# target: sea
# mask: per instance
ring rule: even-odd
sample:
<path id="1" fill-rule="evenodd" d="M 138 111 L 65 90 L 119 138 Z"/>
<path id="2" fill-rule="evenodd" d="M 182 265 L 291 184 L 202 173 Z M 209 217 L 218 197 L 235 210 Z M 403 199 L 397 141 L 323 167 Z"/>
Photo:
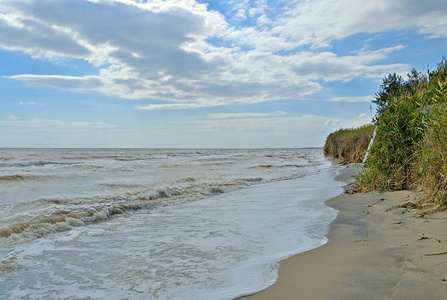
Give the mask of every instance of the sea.
<path id="1" fill-rule="evenodd" d="M 321 149 L 49 149 L 4 149 L 0 150 L 0 299 L 234 299 L 257 292 L 274 284 L 278 277 L 279 262 L 293 255 L 319 247 L 327 242 L 326 234 L 330 224 L 336 217 L 337 211 L 325 205 L 326 200 L 342 193 L 342 184 L 334 180 L 341 167 L 325 158 Z"/>

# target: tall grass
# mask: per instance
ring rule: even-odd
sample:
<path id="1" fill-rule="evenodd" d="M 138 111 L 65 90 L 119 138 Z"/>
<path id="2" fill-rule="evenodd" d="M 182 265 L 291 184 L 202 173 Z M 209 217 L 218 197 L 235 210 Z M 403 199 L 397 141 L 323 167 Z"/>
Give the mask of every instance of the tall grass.
<path id="1" fill-rule="evenodd" d="M 357 179 L 357 190 L 362 191 L 380 190 L 378 191 L 406 189 L 418 187 L 426 191 L 422 201 L 426 203 L 434 204 L 443 209 L 447 207 L 447 70 L 447 63 L 444 59 L 435 71 L 429 72 L 428 76 L 417 81 L 417 85 L 405 83 L 408 88 L 399 96 L 390 98 L 375 121 L 377 128 L 376 140 L 371 149 L 367 163 L 368 167 L 363 169 Z"/>
<path id="2" fill-rule="evenodd" d="M 339 160 L 343 163 L 358 163 L 362 162 L 366 152 L 374 130 L 374 125 L 370 124 L 354 129 L 341 129 L 332 133 L 327 137 L 324 149 L 324 154 Z"/>
<path id="3" fill-rule="evenodd" d="M 363 189 L 370 190 L 380 190 L 401 189 L 410 187 L 413 175 L 411 169 L 415 154 L 424 135 L 424 131 L 426 127 L 426 117 L 419 112 L 424 105 L 419 95 L 415 94 L 413 95 L 406 95 L 399 98 L 395 98 L 389 106 L 387 110 L 377 122 L 377 132 L 376 139 L 370 150 L 369 157 L 366 163 L 368 167 L 363 172 L 360 177 L 360 182 Z"/>
<path id="4" fill-rule="evenodd" d="M 438 103 L 432 106 L 428 114 L 430 118 L 430 123 L 422 141 L 419 154 L 416 161 L 416 170 L 418 175 L 418 179 L 417 183 L 424 187 L 425 191 L 423 198 L 423 202 L 438 205 L 443 208 L 447 208 L 447 107 L 446 103 L 447 89 L 447 81 L 437 83 L 438 87 L 434 96 Z"/>

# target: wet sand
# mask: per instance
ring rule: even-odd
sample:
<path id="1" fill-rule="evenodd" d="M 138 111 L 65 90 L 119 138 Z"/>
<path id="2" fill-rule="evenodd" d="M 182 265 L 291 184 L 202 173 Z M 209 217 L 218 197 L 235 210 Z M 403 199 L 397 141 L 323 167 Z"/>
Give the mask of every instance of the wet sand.
<path id="1" fill-rule="evenodd" d="M 390 299 L 447 299 L 447 254 L 428 256 L 426 255 L 447 252 L 447 212 L 438 212 L 422 218 L 416 218 L 417 211 L 397 207 L 399 204 L 414 200 L 420 195 L 409 191 L 397 191 L 399 192 L 346 194 L 328 200 L 327 204 L 340 211 L 327 236 L 329 240 L 327 244 L 321 247 L 292 257 L 280 263 L 279 278 L 274 285 L 256 294 L 241 298 L 245 300 L 252 299 Z M 349 165 L 339 173 L 337 180 L 348 184 L 353 182 L 357 173 L 356 165 Z"/>

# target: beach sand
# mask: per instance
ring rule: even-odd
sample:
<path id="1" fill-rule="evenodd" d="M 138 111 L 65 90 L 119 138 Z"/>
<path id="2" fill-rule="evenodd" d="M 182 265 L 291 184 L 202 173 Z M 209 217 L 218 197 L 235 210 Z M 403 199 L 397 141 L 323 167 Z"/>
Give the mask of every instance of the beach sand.
<path id="1" fill-rule="evenodd" d="M 424 218 L 416 218 L 416 211 L 396 207 L 401 204 L 418 198 L 418 193 L 406 191 L 396 191 L 398 192 L 376 193 L 343 194 L 330 200 L 326 204 L 340 211 L 326 236 L 330 239 L 324 246 L 292 257 L 280 263 L 278 281 L 272 286 L 256 294 L 241 298 L 245 300 L 252 299 L 392 299 L 447 299 L 447 255 L 424 256 L 428 254 L 435 254 L 447 252 L 447 212 L 441 212 L 429 215 Z M 356 165 L 349 165 L 340 172 L 337 180 L 348 184 L 354 181 L 357 170 Z"/>

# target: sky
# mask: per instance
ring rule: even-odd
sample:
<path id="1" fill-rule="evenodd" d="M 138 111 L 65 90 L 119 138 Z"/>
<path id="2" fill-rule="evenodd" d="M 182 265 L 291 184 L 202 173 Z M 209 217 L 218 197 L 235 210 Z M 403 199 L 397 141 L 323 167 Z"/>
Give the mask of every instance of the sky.
<path id="1" fill-rule="evenodd" d="M 447 53 L 447 1 L 442 0 L 213 0 L 0 0 L 0 147 L 227 148 L 285 148 L 322 147 L 328 134 L 341 128 L 351 128 L 370 123 L 376 109 L 371 102 L 383 79 L 388 73 L 397 73 L 405 78 L 413 67 L 424 73 L 435 68 Z"/>

